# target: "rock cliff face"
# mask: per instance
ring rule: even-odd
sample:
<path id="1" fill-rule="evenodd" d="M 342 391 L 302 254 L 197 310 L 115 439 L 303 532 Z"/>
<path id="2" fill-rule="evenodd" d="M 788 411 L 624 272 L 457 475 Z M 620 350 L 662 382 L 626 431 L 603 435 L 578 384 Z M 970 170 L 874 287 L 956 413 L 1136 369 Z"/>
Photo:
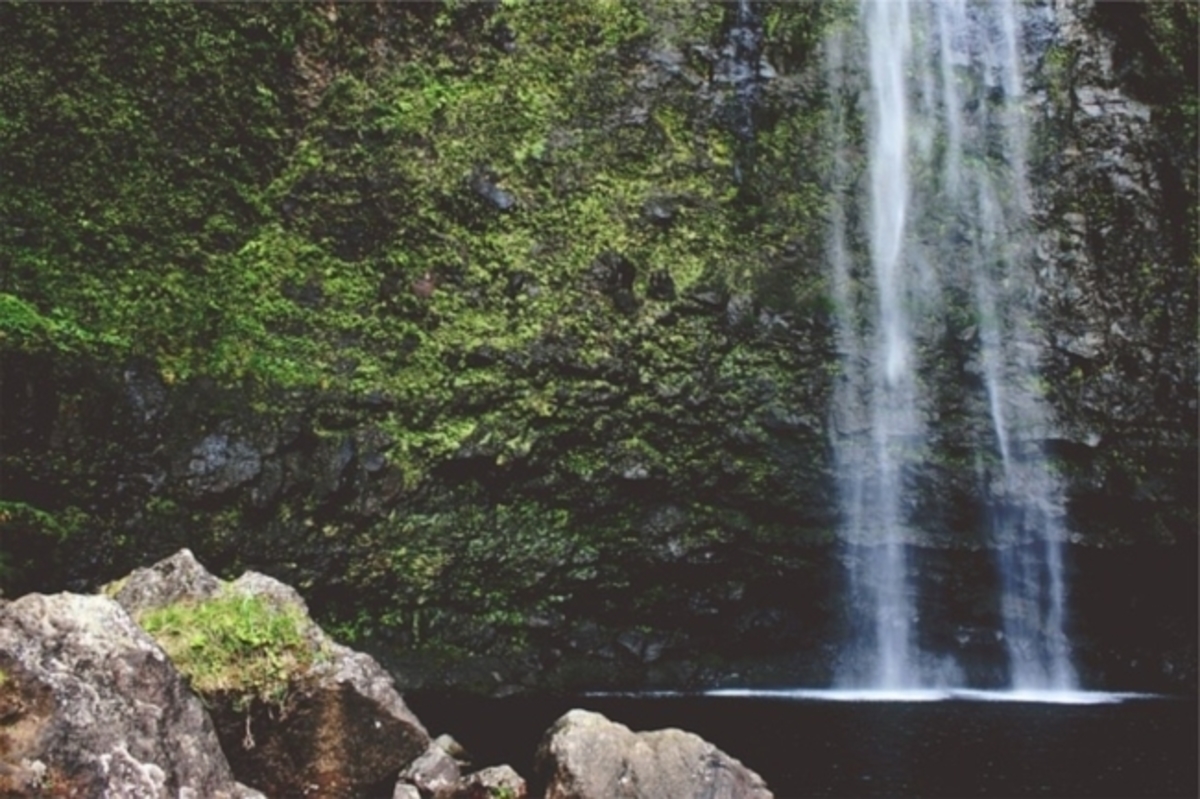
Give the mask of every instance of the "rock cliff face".
<path id="1" fill-rule="evenodd" d="M 1197 512 L 1196 159 L 1194 105 L 1196 75 L 1194 43 L 1174 58 L 1169 51 L 1170 22 L 1185 19 L 1184 9 L 1162 4 L 1053 3 L 1040 16 L 1036 66 L 1030 72 L 1040 154 L 1034 164 L 1038 270 L 1047 348 L 1041 369 L 1060 424 L 1051 444 L 1067 480 L 1074 567 L 1077 655 L 1088 667 L 1085 674 L 1159 674 L 1166 684 L 1195 685 L 1195 642 L 1178 632 L 1197 619 L 1192 611 L 1162 624 L 1144 615 L 1138 606 L 1179 607 L 1195 582 Z M 1176 588 L 1156 585 L 1155 574 L 1175 574 Z"/>
<path id="2" fill-rule="evenodd" d="M 1151 13 L 1165 9 L 1139 9 L 1129 4 L 1098 5 L 1063 3 L 1053 5 L 1033 87 L 1042 152 L 1036 170 L 1039 278 L 1042 289 L 1048 354 L 1043 369 L 1061 424 L 1059 443 L 1072 487 L 1072 526 L 1092 544 L 1194 538 L 1196 498 L 1196 333 L 1195 148 L 1178 148 L 1188 136 L 1186 125 L 1172 139 L 1172 116 L 1181 112 L 1147 83 L 1170 83 L 1169 65 L 1156 62 L 1162 55 L 1144 50 Z M 1195 66 L 1181 66 L 1195 81 Z"/>
<path id="3" fill-rule="evenodd" d="M 643 3 L 629 17 L 585 19 L 558 7 L 548 22 L 478 4 L 438 22 L 408 9 L 348 10 L 300 43 L 290 62 L 290 94 L 297 154 L 263 198 L 268 216 L 231 259 L 238 281 L 221 285 L 235 319 L 197 301 L 195 341 L 206 341 L 243 371 L 180 374 L 183 345 L 103 356 L 21 342 L 0 348 L 0 468 L 10 593 L 43 587 L 91 586 L 188 545 L 218 572 L 254 567 L 298 587 L 320 620 L 374 652 L 408 683 L 504 692 L 540 687 L 691 685 L 752 678 L 820 685 L 830 677 L 840 631 L 837 511 L 828 444 L 835 355 L 824 282 L 820 40 L 830 19 L 813 4 L 705 5 L 685 20 L 667 4 Z M 1195 688 L 1196 404 L 1195 145 L 1173 104 L 1195 93 L 1195 18 L 1188 12 L 1060 2 L 1029 5 L 1026 21 L 1047 392 L 1058 418 L 1050 445 L 1068 486 L 1072 607 L 1085 682 L 1111 687 Z M 937 643 L 952 648 L 994 626 L 976 589 L 988 558 L 945 539 L 921 553 L 924 595 L 954 598 Z M 501 84 L 548 76 L 537 96 L 511 96 L 509 108 L 476 107 Z M 962 488 L 937 464 L 929 479 L 932 504 Z M 14 259 L 55 238 L 40 228 L 4 250 Z M 1166 58 L 1164 18 L 1191 53 Z M 415 32 L 425 31 L 448 61 L 426 85 L 437 61 Z M 245 364 L 274 363 L 262 377 Z"/>

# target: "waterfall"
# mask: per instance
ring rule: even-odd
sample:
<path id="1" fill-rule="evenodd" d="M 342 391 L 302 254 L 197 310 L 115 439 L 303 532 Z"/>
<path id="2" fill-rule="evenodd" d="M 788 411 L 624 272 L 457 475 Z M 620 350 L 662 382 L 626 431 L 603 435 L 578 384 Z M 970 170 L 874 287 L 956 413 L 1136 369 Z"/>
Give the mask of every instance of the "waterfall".
<path id="1" fill-rule="evenodd" d="M 925 538 L 918 482 L 936 456 L 941 436 L 935 395 L 958 391 L 969 416 L 983 530 L 959 532 L 982 540 L 996 555 L 999 614 L 1008 654 L 1009 687 L 1021 690 L 1068 690 L 1076 685 L 1064 631 L 1065 603 L 1061 542 L 1064 537 L 1062 490 L 1041 449 L 1052 419 L 1039 389 L 1036 285 L 1030 263 L 1029 196 L 1018 2 L 863 0 L 859 31 L 838 30 L 826 41 L 826 69 L 831 99 L 829 135 L 834 145 L 829 253 L 841 372 L 835 391 L 833 440 L 838 468 L 853 634 L 838 682 L 852 687 L 901 690 L 954 685 L 963 677 L 948 653 L 923 651 L 912 549 Z M 947 380 L 946 366 L 938 361 L 941 336 L 951 327 L 970 352 L 965 356 L 974 379 Z M 850 128 L 856 112 L 864 117 L 866 150 L 857 160 Z"/>
<path id="2" fill-rule="evenodd" d="M 762 60 L 763 32 L 760 12 L 747 0 L 738 0 L 735 6 L 728 7 L 725 40 L 714 68 L 714 81 L 729 87 L 731 94 L 726 108 L 727 122 L 737 142 L 733 166 L 735 184 L 743 185 L 748 167 L 754 162 L 755 127 L 754 112 L 762 90 Z"/>

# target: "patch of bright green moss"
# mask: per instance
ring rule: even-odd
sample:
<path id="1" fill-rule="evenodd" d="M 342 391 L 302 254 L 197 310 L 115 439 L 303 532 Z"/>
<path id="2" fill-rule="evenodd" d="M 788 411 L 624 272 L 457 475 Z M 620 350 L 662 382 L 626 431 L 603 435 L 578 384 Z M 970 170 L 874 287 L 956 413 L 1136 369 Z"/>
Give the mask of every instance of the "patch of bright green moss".
<path id="1" fill-rule="evenodd" d="M 139 623 L 161 646 L 197 693 L 202 695 L 233 694 L 238 696 L 237 704 L 245 705 L 255 699 L 277 705 L 284 703 L 295 676 L 305 673 L 323 656 L 305 636 L 306 619 L 295 609 L 281 609 L 261 597 L 224 594 L 202 602 L 181 602 L 147 612 L 140 617 Z"/>

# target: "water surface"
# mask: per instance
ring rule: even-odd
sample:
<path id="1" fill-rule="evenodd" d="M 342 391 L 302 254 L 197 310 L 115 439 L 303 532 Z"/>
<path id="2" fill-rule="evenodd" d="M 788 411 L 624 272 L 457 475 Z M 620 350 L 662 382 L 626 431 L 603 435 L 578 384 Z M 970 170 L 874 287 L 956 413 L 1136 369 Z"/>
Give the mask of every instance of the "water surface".
<path id="1" fill-rule="evenodd" d="M 818 692 L 779 691 L 764 695 L 718 695 L 594 696 L 488 699 L 417 695 L 409 703 L 434 734 L 449 731 L 475 755 L 478 766 L 507 762 L 531 778 L 533 754 L 545 728 L 572 706 L 595 710 L 638 731 L 677 726 L 701 735 L 761 774 L 778 797 L 1197 797 L 1197 708 L 1196 699 L 1079 693 L 1073 701 L 1025 701 L 1011 694 L 958 692 L 951 696 L 929 692 L 900 701 L 883 697 L 834 697 Z"/>

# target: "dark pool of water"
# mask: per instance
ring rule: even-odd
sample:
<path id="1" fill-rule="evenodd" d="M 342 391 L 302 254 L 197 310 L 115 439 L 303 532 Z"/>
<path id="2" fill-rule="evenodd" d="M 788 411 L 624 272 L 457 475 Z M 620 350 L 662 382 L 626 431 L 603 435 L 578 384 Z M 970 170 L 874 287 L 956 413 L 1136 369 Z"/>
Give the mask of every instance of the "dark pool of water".
<path id="1" fill-rule="evenodd" d="M 478 766 L 505 762 L 531 778 L 533 754 L 544 730 L 572 706 L 595 710 L 638 731 L 677 726 L 699 734 L 762 775 L 777 797 L 1148 797 L 1197 797 L 1197 704 L 1194 698 L 1137 699 L 1117 704 L 1076 705 L 952 700 L 933 702 L 846 702 L 815 700 L 709 697 L 630 698 L 622 697 L 522 698 L 495 700 L 421 695 L 409 696 L 409 704 L 433 734 L 449 731 L 472 753 Z"/>

